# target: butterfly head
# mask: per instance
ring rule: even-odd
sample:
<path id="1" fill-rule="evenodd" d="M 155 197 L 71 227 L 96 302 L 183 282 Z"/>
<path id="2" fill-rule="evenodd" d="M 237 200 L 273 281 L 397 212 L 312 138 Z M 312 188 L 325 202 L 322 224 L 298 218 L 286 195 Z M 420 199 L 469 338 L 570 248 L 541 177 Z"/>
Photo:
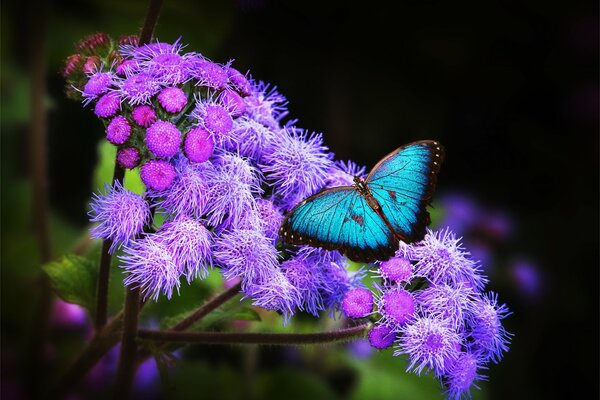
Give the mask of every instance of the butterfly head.
<path id="1" fill-rule="evenodd" d="M 355 175 L 354 180 L 355 185 L 359 192 L 364 193 L 367 191 L 367 188 L 365 180 L 361 177 L 360 176 L 356 176 Z"/>

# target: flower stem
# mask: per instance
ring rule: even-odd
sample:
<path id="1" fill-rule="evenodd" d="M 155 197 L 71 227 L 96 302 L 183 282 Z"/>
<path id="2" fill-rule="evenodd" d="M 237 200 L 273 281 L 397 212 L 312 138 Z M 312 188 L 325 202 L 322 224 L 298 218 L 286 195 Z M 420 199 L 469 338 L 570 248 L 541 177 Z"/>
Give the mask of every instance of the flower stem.
<path id="1" fill-rule="evenodd" d="M 148 9 L 144 25 L 139 36 L 139 43 L 140 45 L 149 43 L 151 41 L 158 19 L 163 2 L 163 0 L 151 0 Z"/>
<path id="2" fill-rule="evenodd" d="M 129 397 L 136 368 L 137 347 L 136 338 L 138 330 L 139 313 L 140 305 L 140 288 L 132 288 L 126 287 L 126 293 L 124 311 L 123 331 L 116 379 L 113 398 L 118 399 L 128 399 Z"/>
<path id="3" fill-rule="evenodd" d="M 272 345 L 300 345 L 329 343 L 342 341 L 346 341 L 350 339 L 364 336 L 370 327 L 370 323 L 357 326 L 329 332 L 309 333 L 263 333 L 253 332 L 249 333 L 245 332 L 181 332 L 150 330 L 141 330 L 137 333 L 139 338 L 166 342 L 217 344 L 249 344 Z"/>

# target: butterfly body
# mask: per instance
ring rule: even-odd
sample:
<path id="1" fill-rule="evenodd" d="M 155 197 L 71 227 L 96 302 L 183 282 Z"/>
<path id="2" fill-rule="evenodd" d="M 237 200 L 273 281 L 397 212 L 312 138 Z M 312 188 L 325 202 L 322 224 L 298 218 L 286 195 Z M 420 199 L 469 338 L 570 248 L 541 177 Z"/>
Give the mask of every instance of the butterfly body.
<path id="1" fill-rule="evenodd" d="M 336 187 L 324 190 L 306 199 L 293 208 L 282 222 L 280 233 L 284 242 L 292 244 L 306 244 L 331 250 L 338 250 L 353 260 L 361 261 L 386 260 L 394 254 L 399 245 L 399 240 L 410 242 L 422 239 L 430 220 L 426 207 L 435 188 L 436 177 L 444 157 L 443 147 L 436 141 L 420 141 L 401 147 L 382 159 L 372 170 L 366 178 L 354 177 L 354 185 Z"/>

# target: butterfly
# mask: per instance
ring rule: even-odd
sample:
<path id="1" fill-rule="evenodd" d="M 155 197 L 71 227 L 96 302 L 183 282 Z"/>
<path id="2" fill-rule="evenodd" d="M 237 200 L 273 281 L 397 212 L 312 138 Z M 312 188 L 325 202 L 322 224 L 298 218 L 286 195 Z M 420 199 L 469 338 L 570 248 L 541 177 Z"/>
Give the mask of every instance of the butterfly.
<path id="1" fill-rule="evenodd" d="M 284 243 L 293 244 L 301 244 L 339 251 L 350 259 L 356 261 L 371 262 L 375 260 L 388 260 L 398 249 L 400 240 L 407 243 L 421 240 L 424 236 L 426 227 L 430 222 L 430 216 L 426 209 L 434 192 L 438 173 L 445 156 L 444 147 L 436 141 L 426 140 L 411 143 L 397 149 L 378 162 L 365 179 L 358 176 L 354 177 L 354 185 L 336 187 L 322 190 L 299 203 L 285 216 L 280 228 L 280 235 Z"/>

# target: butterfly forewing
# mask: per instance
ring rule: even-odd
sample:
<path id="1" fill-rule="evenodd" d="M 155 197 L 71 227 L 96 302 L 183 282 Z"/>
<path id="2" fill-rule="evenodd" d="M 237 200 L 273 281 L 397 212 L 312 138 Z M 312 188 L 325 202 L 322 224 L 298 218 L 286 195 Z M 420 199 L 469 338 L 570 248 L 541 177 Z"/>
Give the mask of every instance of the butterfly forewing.
<path id="1" fill-rule="evenodd" d="M 381 206 L 382 212 L 388 220 L 394 230 L 402 240 L 410 242 L 422 239 L 426 226 L 429 222 L 429 216 L 426 207 L 434 190 L 438 171 L 445 155 L 442 146 L 434 141 L 422 141 L 410 144 L 399 149 L 382 159 L 372 171 L 367 179 L 367 183 L 371 193 Z"/>

